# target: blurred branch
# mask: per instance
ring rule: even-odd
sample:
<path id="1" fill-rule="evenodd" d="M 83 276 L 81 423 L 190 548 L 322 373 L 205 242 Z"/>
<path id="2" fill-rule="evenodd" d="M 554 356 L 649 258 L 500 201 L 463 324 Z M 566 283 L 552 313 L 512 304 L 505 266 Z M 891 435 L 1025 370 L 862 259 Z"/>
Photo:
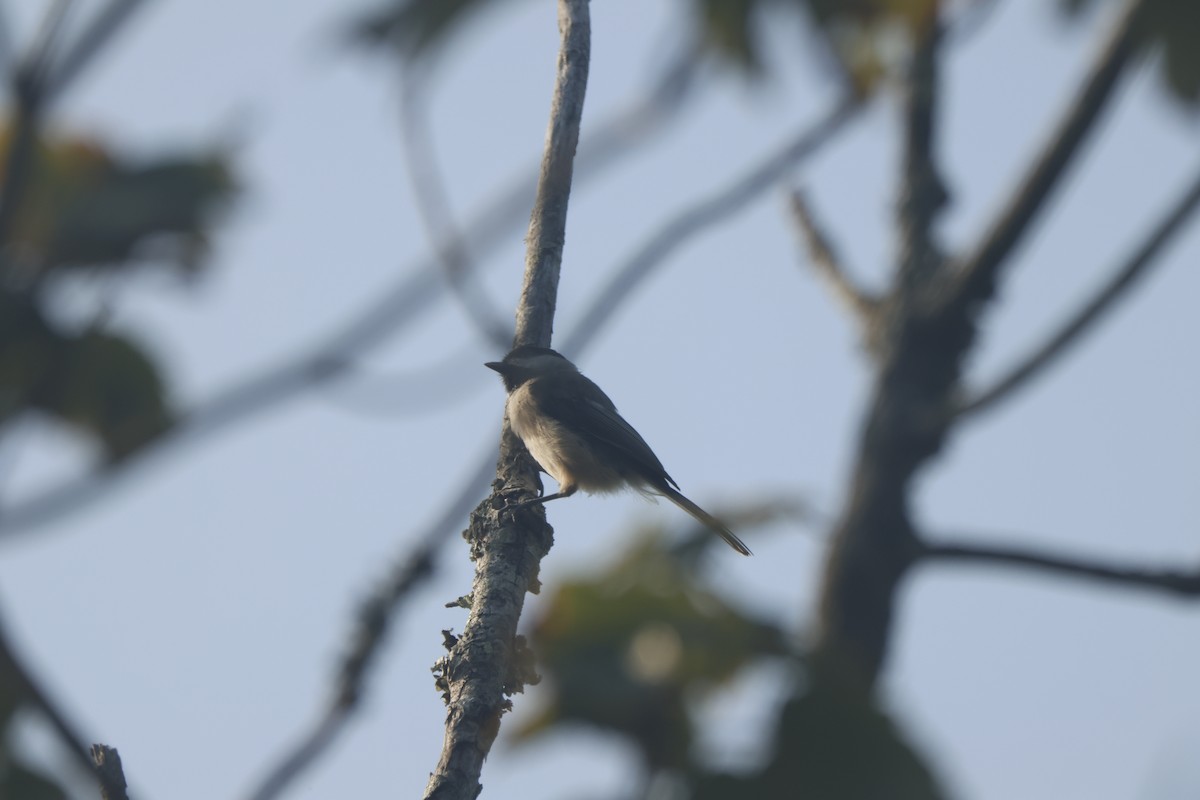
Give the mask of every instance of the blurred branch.
<path id="1" fill-rule="evenodd" d="M 92 744 L 90 751 L 95 770 L 101 784 L 101 800 L 129 800 L 127 792 L 127 784 L 118 750 L 103 744 Z"/>
<path id="2" fill-rule="evenodd" d="M 48 88 L 57 98 L 66 88 L 110 42 L 132 17 L 133 13 L 143 4 L 144 0 L 110 0 L 107 6 L 99 11 L 48 77 L 47 82 Z"/>
<path id="3" fill-rule="evenodd" d="M 507 698 L 536 677 L 522 656 L 516 633 L 525 593 L 537 591 L 540 562 L 551 546 L 552 534 L 543 510 L 515 515 L 506 511 L 503 492 L 517 486 L 529 494 L 538 481 L 536 468 L 506 421 L 502 429 L 495 493 L 472 512 L 467 535 L 476 569 L 471 592 L 471 607 L 461 638 L 447 637 L 447 653 L 435 667 L 448 709 L 442 754 L 423 795 L 430 800 L 474 800 L 482 789 L 479 779 L 484 761 L 498 733 L 502 714 L 512 705 Z M 516 315 L 515 345 L 550 345 L 575 155 L 587 82 L 590 54 L 590 25 L 588 0 L 559 0 L 558 11 L 561 45 L 543 160 L 527 239 L 525 276 Z"/>
<path id="4" fill-rule="evenodd" d="M 348 318 L 326 338 L 275 365 L 257 368 L 184 416 L 173 427 L 131 455 L 104 468 L 64 482 L 0 510 L 0 540 L 54 521 L 81 509 L 105 496 L 116 484 L 183 445 L 204 440 L 309 389 L 338 377 L 346 367 L 369 349 L 402 332 L 430 308 L 444 287 L 437 259 L 422 259 L 404 271 L 404 277 L 373 294 L 371 303 Z M 575 178 L 597 174 L 630 151 L 677 113 L 694 84 L 696 50 L 692 47 L 671 63 L 646 94 L 595 127 L 595 133 L 580 144 Z M 489 249 L 504 240 L 512 228 L 528 218 L 527 210 L 534 191 L 534 178 L 519 180 L 465 224 L 466 248 L 475 251 Z M 615 305 L 623 291 L 618 289 L 610 305 Z"/>
<path id="5" fill-rule="evenodd" d="M 58 704 L 39 683 L 33 672 L 29 670 L 17 655 L 2 625 L 0 625 L 0 671 L 7 673 L 22 702 L 29 704 L 43 716 L 71 758 L 79 764 L 87 774 L 94 775 L 106 797 L 124 797 L 124 786 L 116 783 L 107 771 L 97 769 L 83 737 L 78 734 L 77 728 L 67 717 Z"/>
<path id="6" fill-rule="evenodd" d="M 426 536 L 418 547 L 360 607 L 348 650 L 342 657 L 335 691 L 327 707 L 315 724 L 293 747 L 289 748 L 250 796 L 251 800 L 272 800 L 281 796 L 307 768 L 312 767 L 341 731 L 359 705 L 363 695 L 365 675 L 387 634 L 394 610 L 411 595 L 412 591 L 432 575 L 435 552 L 444 538 L 440 521 L 434 527 L 435 535 Z M 478 493 L 474 484 L 470 496 L 455 508 L 459 513 L 456 519 L 460 522 L 477 499 Z"/>
<path id="7" fill-rule="evenodd" d="M 868 694 L 882 669 L 891 636 L 895 593 L 910 563 L 912 530 L 907 494 L 911 480 L 922 463 L 937 453 L 944 431 L 929 424 L 931 408 L 941 408 L 956 384 L 959 359 L 970 340 L 960 335 L 958 320 L 951 320 L 947 331 L 933 330 L 921 308 L 928 289 L 943 272 L 944 260 L 932 228 L 947 199 L 935 162 L 936 117 L 943 39 L 942 3 L 934 1 L 914 33 L 912 52 L 904 80 L 902 183 L 897 211 L 898 249 L 894 283 L 878 314 L 878 331 L 872 338 L 877 369 L 856 453 L 850 488 L 827 555 L 821 588 L 815 653 L 819 661 L 839 671 L 846 685 Z"/>
<path id="8" fill-rule="evenodd" d="M 409 176 L 416 207 L 431 248 L 440 262 L 448 285 L 462 306 L 468 318 L 497 350 L 506 351 L 513 337 L 510 326 L 505 324 L 479 284 L 471 278 L 473 268 L 467 246 L 454 221 L 445 185 L 437 166 L 435 149 L 428 134 L 428 121 L 417 81 L 407 80 L 402 91 L 402 153 Z"/>
<path id="9" fill-rule="evenodd" d="M 15 48 L 9 16 L 6 4 L 0 0 L 0 74 L 7 74 L 15 68 Z"/>
<path id="10" fill-rule="evenodd" d="M 897 214 L 900 238 L 896 290 L 906 298 L 914 297 L 928 286 L 932 278 L 941 274 L 946 262 L 934 235 L 934 221 L 947 202 L 948 196 L 937 166 L 935 154 L 943 24 L 936 5 L 915 46 L 904 87 L 904 149 L 902 161 L 901 191 Z"/>
<path id="11" fill-rule="evenodd" d="M 911 512 L 912 482 L 920 470 L 942 450 L 955 417 L 951 414 L 960 396 L 963 365 L 977 338 L 979 316 L 994 298 L 997 277 L 1039 214 L 1110 98 L 1134 51 L 1134 29 L 1149 0 L 1128 3 L 1119 23 L 1102 49 L 1081 91 L 1027 176 L 978 247 L 957 272 L 944 277 L 939 253 L 930 232 L 945 193 L 920 162 L 932 158 L 940 3 L 934 3 L 929 27 L 918 36 L 910 70 L 906 119 L 909 139 L 904 165 L 905 195 L 901 207 L 901 249 L 895 291 L 885 306 L 885 352 L 881 355 L 845 506 L 827 564 L 819 614 L 818 653 L 867 690 L 875 684 L 888 652 L 897 588 L 918 554 Z M 922 182 L 929 197 L 922 199 L 910 195 Z"/>
<path id="12" fill-rule="evenodd" d="M 1196 174 L 1189 187 L 1125 263 L 1096 294 L 1065 322 L 1058 331 L 992 386 L 981 391 L 973 398 L 966 400 L 957 408 L 956 414 L 964 416 L 985 411 L 1023 387 L 1061 356 L 1115 306 L 1116 301 L 1128 295 L 1137 281 L 1147 273 L 1150 267 L 1159 264 L 1164 250 L 1200 205 L 1200 173 Z"/>
<path id="13" fill-rule="evenodd" d="M 9 53 L 0 53 L 11 82 L 15 108 L 13 126 L 8 152 L 4 159 L 3 187 L 0 191 L 0 249 L 6 244 L 34 166 L 35 147 L 41 114 L 49 103 L 60 95 L 131 17 L 144 0 L 113 0 L 92 21 L 56 64 L 55 57 L 61 46 L 61 35 L 65 20 L 72 6 L 72 0 L 56 0 L 49 7 L 28 55 L 19 61 Z M 0 20 L 0 50 L 12 50 L 5 18 Z"/>
<path id="14" fill-rule="evenodd" d="M 879 300 L 862 290 L 849 274 L 834 250 L 830 240 L 813 215 L 801 190 L 793 190 L 789 195 L 793 219 L 805 242 L 812 265 L 820 277 L 824 279 L 836 298 L 856 319 L 871 351 L 878 349 L 871 343 L 878 324 Z"/>
<path id="15" fill-rule="evenodd" d="M 35 165 L 36 145 L 41 114 L 48 97 L 47 76 L 63 23 L 71 6 L 71 0 L 55 0 L 49 7 L 29 52 L 24 58 L 12 61 L 8 77 L 11 84 L 14 108 L 8 149 L 3 160 L 3 183 L 0 187 L 0 255 L 6 249 L 12 227 L 17 217 Z M 0 269 L 6 272 L 9 265 L 0 263 Z"/>
<path id="16" fill-rule="evenodd" d="M 1058 555 L 1006 545 L 930 544 L 920 546 L 919 557 L 929 563 L 945 562 L 1014 567 L 1076 577 L 1131 588 L 1139 588 L 1162 592 L 1184 598 L 1200 597 L 1200 569 L 1184 571 L 1174 570 L 1153 570 L 1106 564 L 1079 557 Z"/>
<path id="17" fill-rule="evenodd" d="M 789 170 L 814 153 L 837 133 L 861 108 L 860 100 L 852 95 L 846 95 L 824 116 L 776 151 L 769 154 L 725 187 L 682 210 L 659 228 L 615 273 L 597 295 L 569 335 L 564 338 L 560 351 L 573 358 L 625 297 L 629 294 L 651 273 L 652 269 L 692 237 L 739 211 L 767 190 L 785 179 Z"/>
<path id="18" fill-rule="evenodd" d="M 974 306 L 991 298 L 1002 265 L 1027 232 L 1074 159 L 1108 103 L 1135 50 L 1135 35 L 1138 22 L 1150 0 L 1130 0 L 1095 62 L 1079 93 L 1018 188 L 983 239 L 955 277 L 951 291 L 944 302 Z"/>

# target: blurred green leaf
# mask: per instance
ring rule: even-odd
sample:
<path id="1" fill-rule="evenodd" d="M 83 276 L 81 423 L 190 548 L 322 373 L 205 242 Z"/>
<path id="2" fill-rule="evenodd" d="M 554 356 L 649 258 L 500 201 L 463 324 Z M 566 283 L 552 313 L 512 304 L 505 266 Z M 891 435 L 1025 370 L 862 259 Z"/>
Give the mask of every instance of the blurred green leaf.
<path id="1" fill-rule="evenodd" d="M 54 331 L 30 305 L 20 306 L 10 301 L 0 326 L 0 421 L 25 408 L 42 410 L 99 438 L 110 460 L 119 460 L 169 427 L 172 420 L 156 365 L 136 344 L 119 336 L 96 332 L 68 336 Z"/>
<path id="2" fill-rule="evenodd" d="M 638 744 L 647 763 L 656 767 L 684 767 L 693 736 L 693 723 L 687 700 L 696 693 L 723 683 L 744 666 L 760 658 L 788 653 L 788 644 L 779 628 L 741 613 L 700 582 L 696 573 L 671 556 L 657 537 L 637 547 L 616 565 L 597 577 L 565 584 L 555 593 L 531 634 L 531 644 L 552 687 L 552 698 L 543 713 L 517 733 L 522 739 L 563 722 L 583 722 L 629 736 Z"/>
<path id="3" fill-rule="evenodd" d="M 149 357 L 134 343 L 121 337 L 102 333 L 87 333 L 60 341 L 58 358 L 51 379 L 43 386 L 35 401 L 41 408 L 97 436 L 104 445 L 109 458 L 118 461 L 169 427 L 171 420 L 158 370 Z"/>
<path id="4" fill-rule="evenodd" d="M 758 43 L 753 30 L 753 15 L 760 0 L 695 0 L 697 15 L 700 19 L 709 45 L 741 67 L 756 71 L 762 67 L 758 49 Z"/>
<path id="5" fill-rule="evenodd" d="M 784 14 L 799 14 L 811 24 L 825 41 L 838 63 L 842 74 L 860 93 L 866 94 L 876 88 L 892 67 L 897 35 L 905 37 L 930 22 L 935 5 L 933 0 L 692 0 L 695 14 L 708 42 L 713 49 L 739 66 L 753 72 L 759 71 L 764 63 L 760 34 Z"/>
<path id="6" fill-rule="evenodd" d="M 36 151 L 36 165 L 8 244 L 9 257 L 40 272 L 61 268 L 121 266 L 135 260 L 155 259 L 194 272 L 206 251 L 215 219 L 236 191 L 231 169 L 222 156 L 207 154 L 144 162 L 117 158 L 95 141 L 74 137 L 43 138 Z M 0 148 L 7 147 L 7 130 L 0 138 Z"/>
<path id="7" fill-rule="evenodd" d="M 119 263 L 139 256 L 177 264 L 190 273 L 196 271 L 208 249 L 209 231 L 214 214 L 232 194 L 233 182 L 227 166 L 217 157 L 166 160 L 144 165 L 114 166 L 65 197 L 47 243 L 46 258 L 50 266 L 72 267 Z"/>
<path id="8" fill-rule="evenodd" d="M 43 318 L 39 309 L 29 296 L 0 293 L 0 424 L 31 405 L 33 396 L 48 374 L 56 354 L 57 338 Z"/>

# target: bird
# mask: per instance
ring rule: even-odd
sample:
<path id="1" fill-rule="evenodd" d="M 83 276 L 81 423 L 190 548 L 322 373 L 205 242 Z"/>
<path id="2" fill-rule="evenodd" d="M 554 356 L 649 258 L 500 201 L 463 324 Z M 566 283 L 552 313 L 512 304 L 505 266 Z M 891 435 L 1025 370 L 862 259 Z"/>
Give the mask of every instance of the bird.
<path id="1" fill-rule="evenodd" d="M 629 488 L 642 494 L 663 496 L 717 534 L 741 555 L 751 556 L 751 550 L 726 525 L 679 492 L 679 487 L 641 435 L 619 414 L 615 405 L 597 384 L 585 377 L 572 362 L 553 349 L 523 344 L 509 351 L 500 362 L 488 362 L 484 365 L 500 374 L 507 393 L 506 412 L 511 427 L 542 470 L 555 479 L 559 491 L 521 504 L 540 504 L 571 496 L 581 489 L 589 494 L 613 492 Z"/>

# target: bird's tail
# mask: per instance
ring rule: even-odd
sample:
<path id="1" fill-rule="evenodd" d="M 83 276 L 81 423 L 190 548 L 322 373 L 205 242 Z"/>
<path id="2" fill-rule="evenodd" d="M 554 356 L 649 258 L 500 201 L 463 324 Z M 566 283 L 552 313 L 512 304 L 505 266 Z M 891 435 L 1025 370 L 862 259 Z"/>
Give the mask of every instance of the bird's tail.
<path id="1" fill-rule="evenodd" d="M 682 494 L 669 486 L 657 488 L 662 494 L 698 521 L 719 535 L 734 549 L 743 555 L 752 555 L 751 551 L 740 538 L 735 535 L 725 524 L 701 508 Z"/>

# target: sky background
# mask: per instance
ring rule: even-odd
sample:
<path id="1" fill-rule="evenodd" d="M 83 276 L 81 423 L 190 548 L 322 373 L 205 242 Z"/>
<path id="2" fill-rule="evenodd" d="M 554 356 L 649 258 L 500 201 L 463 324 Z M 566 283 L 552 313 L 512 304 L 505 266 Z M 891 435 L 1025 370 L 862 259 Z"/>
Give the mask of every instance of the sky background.
<path id="1" fill-rule="evenodd" d="M 0 609 L 12 637 L 92 739 L 118 747 L 139 798 L 240 798 L 323 705 L 356 603 L 435 518 L 497 437 L 504 392 L 482 363 L 499 355 L 444 295 L 414 327 L 364 356 L 353 380 L 308 392 L 210 440 L 172 451 L 86 507 L 0 545 Z M 427 251 L 401 158 L 396 66 L 339 46 L 339 30 L 363 4 L 313 0 L 278 3 L 153 3 L 52 113 L 54 128 L 99 136 L 123 151 L 150 154 L 232 141 L 247 191 L 218 239 L 211 270 L 195 287 L 152 276 L 121 291 L 115 327 L 136 333 L 165 364 L 174 396 L 185 409 L 319 341 L 413 268 Z M 972 800 L 1176 800 L 1200 796 L 1199 608 L 1154 596 L 1008 571 L 944 566 L 915 573 L 904 589 L 882 697 L 956 797 Z M 646 437 L 690 496 L 708 507 L 788 494 L 831 516 L 839 509 L 870 375 L 849 321 L 808 271 L 778 189 L 680 249 L 612 317 L 580 363 Z M 1061 367 L 1000 410 L 962 428 L 920 483 L 916 509 L 927 530 L 967 540 L 977 536 L 1154 565 L 1190 566 L 1200 558 L 1196 454 L 1200 449 L 1200 383 L 1194 357 L 1200 230 L 1188 231 L 1161 266 Z M 834 99 L 799 23 L 772 27 L 768 82 L 713 68 L 702 90 L 663 134 L 573 192 L 556 329 L 567 332 L 607 276 L 679 209 L 716 190 L 824 113 Z M 1197 168 L 1196 121 L 1163 94 L 1154 62 L 1142 64 L 1011 270 L 969 373 L 983 383 L 1035 342 L 1114 268 Z M 1003 2 L 948 48 L 939 152 L 953 202 L 941 229 L 951 247 L 968 248 L 1015 182 L 1083 73 L 1107 14 L 1068 26 L 1051 2 Z M 482 15 L 438 62 L 429 86 L 432 139 L 460 220 L 537 161 L 543 141 L 558 37 L 551 3 L 515 3 Z M 444 710 L 429 673 L 446 627 L 461 630 L 466 612 L 442 606 L 470 588 L 466 545 L 456 537 L 441 552 L 438 577 L 408 604 L 370 682 L 365 710 L 291 798 L 418 796 L 440 750 Z M 870 284 L 881 285 L 893 264 L 897 107 L 886 97 L 790 179 L 805 188 L 847 262 Z M 632 753 L 611 737 L 583 730 L 515 749 L 502 737 L 483 771 L 484 797 L 605 798 L 633 787 Z M 635 98 L 679 43 L 679 3 L 593 3 L 593 53 L 583 133 Z M 719 583 L 739 603 L 808 628 L 824 553 L 819 530 L 783 524 L 745 536 L 757 557 L 713 559 Z M 618 554 L 638 522 L 681 522 L 677 509 L 628 497 L 579 498 L 552 507 L 557 543 L 541 568 L 547 590 Z M 783 685 L 784 672 L 761 668 L 712 701 L 704 747 L 722 764 L 750 759 Z M 88 468 L 93 449 L 71 433 L 44 425 L 5 443 L 5 496 L 10 503 Z M 523 229 L 481 260 L 487 294 L 507 316 L 520 289 Z M 16 41 L 28 42 L 44 3 L 5 3 Z M 402 379 L 432 367 L 440 378 L 419 395 Z M 515 700 L 518 721 L 543 702 L 537 687 Z M 44 731 L 27 725 L 25 746 L 50 754 Z"/>

